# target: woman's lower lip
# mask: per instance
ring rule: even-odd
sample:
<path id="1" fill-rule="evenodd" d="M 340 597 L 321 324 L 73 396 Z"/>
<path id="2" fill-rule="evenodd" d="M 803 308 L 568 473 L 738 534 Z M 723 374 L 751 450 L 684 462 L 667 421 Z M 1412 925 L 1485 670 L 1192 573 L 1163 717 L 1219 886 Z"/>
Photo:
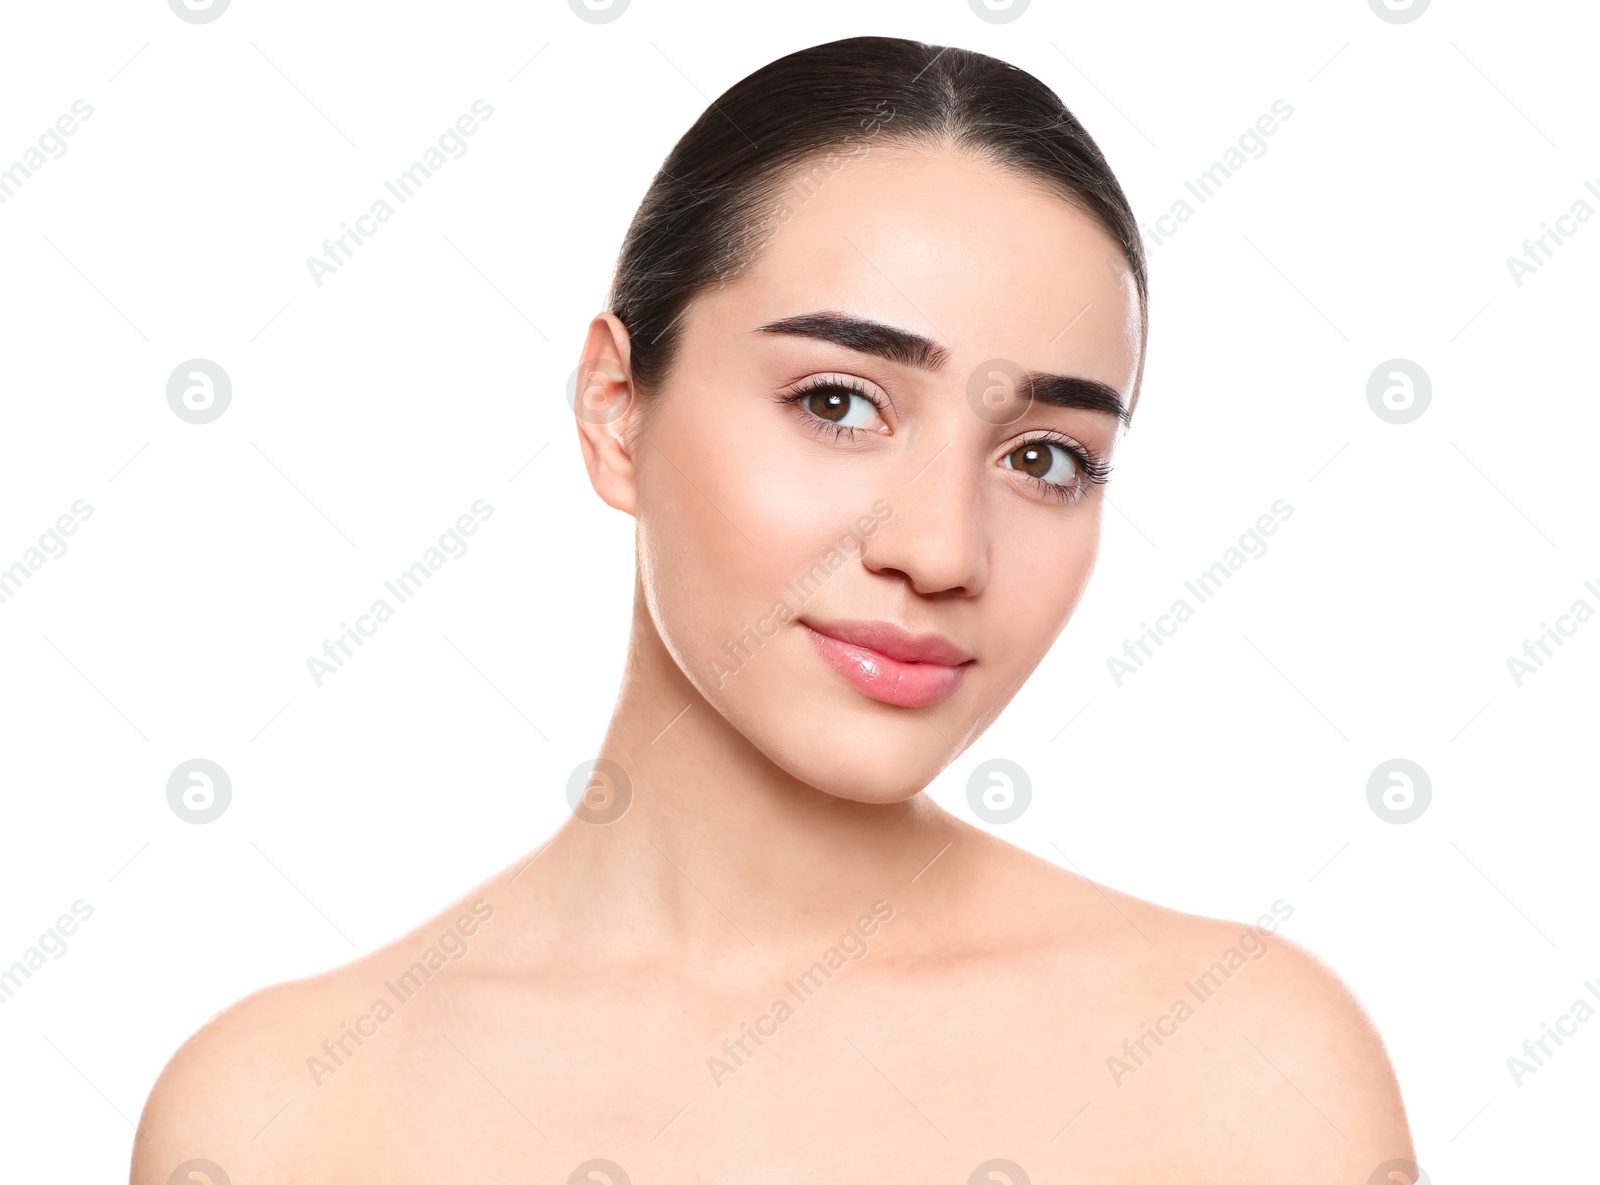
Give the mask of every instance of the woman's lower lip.
<path id="1" fill-rule="evenodd" d="M 842 641 L 805 626 L 806 633 L 824 659 L 859 691 L 871 698 L 890 705 L 906 707 L 927 707 L 944 699 L 954 692 L 969 665 L 951 666 L 933 663 L 915 663 L 898 660 L 866 647 Z"/>

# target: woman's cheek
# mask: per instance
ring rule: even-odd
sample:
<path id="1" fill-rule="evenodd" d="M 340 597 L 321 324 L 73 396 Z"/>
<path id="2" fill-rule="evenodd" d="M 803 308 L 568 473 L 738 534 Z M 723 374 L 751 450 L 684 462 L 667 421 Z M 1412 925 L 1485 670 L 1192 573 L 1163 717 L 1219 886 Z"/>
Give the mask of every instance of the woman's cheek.
<path id="1" fill-rule="evenodd" d="M 743 481 L 727 480 L 728 466 L 716 464 L 711 451 L 681 440 L 676 452 L 654 458 L 641 474 L 641 506 L 648 507 L 640 522 L 638 542 L 648 604 L 666 645 L 696 684 L 709 693 L 718 687 L 749 629 L 770 626 L 771 611 L 787 579 L 806 565 L 795 565 L 792 557 L 804 554 L 805 547 L 793 537 L 804 518 L 773 497 L 770 489 L 746 473 Z"/>
<path id="2" fill-rule="evenodd" d="M 990 647 L 994 653 L 1009 655 L 1023 675 L 1034 668 L 1070 620 L 1088 584 L 1098 552 L 1099 514 L 1087 508 L 1078 508 L 1071 523 L 1052 523 L 1044 529 L 1013 529 L 994 538 L 991 579 L 984 598 L 991 606 L 1004 606 L 1003 611 L 986 613 L 989 625 L 1003 634 L 1002 644 Z"/>
<path id="3" fill-rule="evenodd" d="M 808 571 L 853 537 L 853 526 L 872 511 L 873 502 L 882 493 L 884 468 L 892 461 L 892 453 L 814 435 L 794 408 L 766 408 L 752 418 L 733 450 L 742 461 L 734 474 L 723 473 L 717 485 L 727 514 L 756 545 L 751 549 L 750 590 L 766 597 L 781 594 L 787 582 Z"/>
<path id="4" fill-rule="evenodd" d="M 704 675 L 714 654 L 721 648 L 720 638 L 732 629 L 730 601 L 747 576 L 743 569 L 753 551 L 710 499 L 717 494 L 696 489 L 685 474 L 693 456 L 669 454 L 650 458 L 640 469 L 640 516 L 637 545 L 646 598 L 664 643 L 697 682 Z"/>

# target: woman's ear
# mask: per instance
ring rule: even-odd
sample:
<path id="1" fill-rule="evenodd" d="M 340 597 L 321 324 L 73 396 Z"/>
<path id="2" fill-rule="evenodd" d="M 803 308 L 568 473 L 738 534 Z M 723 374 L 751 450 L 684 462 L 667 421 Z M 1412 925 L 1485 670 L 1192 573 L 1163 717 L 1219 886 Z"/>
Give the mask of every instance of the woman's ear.
<path id="1" fill-rule="evenodd" d="M 594 490 L 607 505 L 630 514 L 636 513 L 635 467 L 627 430 L 635 408 L 633 385 L 629 368 L 630 340 L 627 329 L 613 313 L 597 313 L 589 327 L 582 358 L 576 371 L 572 401 L 584 459 Z"/>

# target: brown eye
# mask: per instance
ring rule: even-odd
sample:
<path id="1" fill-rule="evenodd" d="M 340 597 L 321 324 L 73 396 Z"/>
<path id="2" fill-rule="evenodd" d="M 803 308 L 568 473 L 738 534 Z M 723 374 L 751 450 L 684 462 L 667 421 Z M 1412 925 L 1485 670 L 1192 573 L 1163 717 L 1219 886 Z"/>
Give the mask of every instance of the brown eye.
<path id="1" fill-rule="evenodd" d="M 877 405 L 871 398 L 838 382 L 824 382 L 792 398 L 816 421 L 837 427 L 840 431 L 860 429 L 884 434 L 889 430 L 879 414 Z"/>
<path id="2" fill-rule="evenodd" d="M 840 391 L 820 391 L 807 396 L 806 403 L 807 409 L 822 419 L 837 423 L 843 420 L 850 410 L 850 396 Z"/>
<path id="3" fill-rule="evenodd" d="M 1035 441 L 1022 445 L 1003 458 L 1003 465 L 1050 484 L 1065 484 L 1076 475 L 1077 465 L 1065 448 L 1047 441 Z"/>

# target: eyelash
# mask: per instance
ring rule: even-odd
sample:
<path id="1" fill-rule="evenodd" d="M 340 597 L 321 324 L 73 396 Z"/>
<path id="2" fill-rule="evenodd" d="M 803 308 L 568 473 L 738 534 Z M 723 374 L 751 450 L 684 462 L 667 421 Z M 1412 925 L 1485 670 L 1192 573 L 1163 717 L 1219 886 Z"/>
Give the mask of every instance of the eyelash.
<path id="1" fill-rule="evenodd" d="M 1021 475 L 1038 486 L 1049 496 L 1064 502 L 1077 502 L 1092 486 L 1103 485 L 1109 480 L 1112 467 L 1101 462 L 1097 455 L 1078 442 L 1058 432 L 1043 430 L 1015 444 L 1009 452 L 1014 452 L 1030 444 L 1049 443 L 1061 448 L 1072 458 L 1078 473 L 1076 480 L 1067 484 L 1047 482 L 1028 474 Z M 815 393 L 834 391 L 857 395 L 867 401 L 881 414 L 885 402 L 857 380 L 828 377 L 810 380 L 778 398 L 780 403 L 795 406 L 804 416 L 811 431 L 819 435 L 827 434 L 830 438 L 854 440 L 857 429 L 821 418 L 802 406 L 802 401 Z"/>
<path id="2" fill-rule="evenodd" d="M 817 416 L 799 404 L 804 400 L 815 393 L 837 391 L 856 395 L 867 401 L 881 414 L 884 409 L 884 401 L 856 379 L 819 378 L 806 381 L 803 385 L 780 397 L 780 403 L 795 405 L 804 415 L 810 428 L 819 435 L 825 433 L 835 440 L 841 437 L 852 441 L 857 431 L 854 427 L 838 424 Z"/>
<path id="3" fill-rule="evenodd" d="M 1072 457 L 1077 473 L 1076 479 L 1067 484 L 1052 483 L 1023 474 L 1043 488 L 1046 494 L 1066 503 L 1076 502 L 1084 496 L 1092 486 L 1106 485 L 1111 473 L 1111 466 L 1103 463 L 1086 447 L 1062 434 L 1047 430 L 1017 443 L 1009 452 L 1014 452 L 1033 443 L 1051 443 L 1061 448 Z"/>

